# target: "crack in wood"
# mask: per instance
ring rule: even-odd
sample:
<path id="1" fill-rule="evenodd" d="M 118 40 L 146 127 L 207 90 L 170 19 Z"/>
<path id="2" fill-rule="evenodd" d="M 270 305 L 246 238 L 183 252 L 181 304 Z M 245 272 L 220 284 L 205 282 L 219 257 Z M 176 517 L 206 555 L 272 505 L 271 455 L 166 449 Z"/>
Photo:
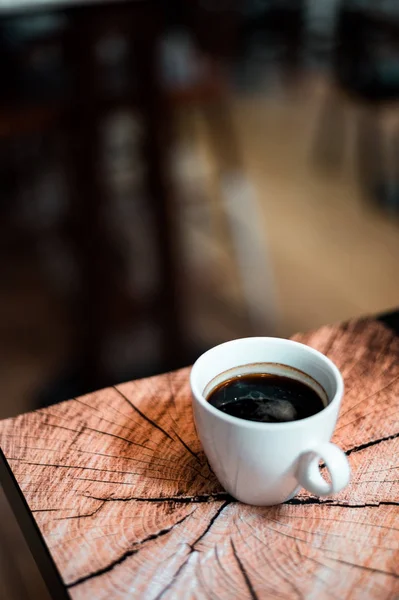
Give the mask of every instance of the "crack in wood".
<path id="1" fill-rule="evenodd" d="M 252 600 L 259 600 L 248 574 L 238 554 L 233 541 L 230 537 L 230 542 L 233 552 L 236 561 L 240 571 L 243 576 L 246 586 L 251 596 Z"/>
<path id="2" fill-rule="evenodd" d="M 47 463 L 31 462 L 21 458 L 12 457 L 8 457 L 7 460 L 10 460 L 33 466 L 39 466 L 56 468 L 75 469 L 87 470 L 101 472 L 106 472 L 129 475 L 136 476 L 140 476 L 144 475 L 149 478 L 154 478 L 154 476 L 148 476 L 145 472 L 141 473 L 135 472 L 125 471 L 114 469 L 107 469 L 103 468 L 89 467 L 81 465 L 66 465 L 55 463 Z M 145 468 L 148 471 L 153 471 L 158 474 L 162 476 L 162 472 L 157 469 Z M 162 480 L 167 480 L 162 477 L 158 478 Z M 167 469 L 166 465 L 164 468 Z"/>
<path id="3" fill-rule="evenodd" d="M 232 504 L 239 503 L 239 501 L 235 500 L 232 496 L 224 492 L 220 492 L 211 494 L 183 496 L 157 497 L 137 497 L 133 496 L 125 497 L 99 497 L 91 495 L 82 495 L 86 498 L 98 501 L 107 502 L 125 502 L 172 503 L 188 504 L 203 503 L 219 501 L 227 501 Z M 299 497 L 293 498 L 283 503 L 283 505 L 319 505 L 346 508 L 377 508 L 380 506 L 399 506 L 399 501 L 386 501 L 384 500 L 373 503 L 365 503 L 351 504 L 347 502 L 338 502 L 328 498 L 324 499 L 312 496 L 308 497 Z"/>
<path id="4" fill-rule="evenodd" d="M 174 428 L 173 431 L 177 438 L 184 447 L 198 462 L 201 466 L 204 466 L 198 456 L 188 445 L 180 436 Z M 176 402 L 175 393 L 171 381 L 170 373 L 168 373 L 167 376 L 168 385 L 170 393 L 170 398 L 175 409 L 176 409 Z M 178 424 L 172 416 L 170 415 L 173 422 L 178 428 Z"/>
<path id="5" fill-rule="evenodd" d="M 230 584 L 231 578 L 231 577 L 226 568 L 226 566 L 221 560 L 219 556 L 218 550 L 218 546 L 216 544 L 214 550 L 217 563 L 222 574 L 224 579 L 228 581 L 228 585 Z"/>
<path id="6" fill-rule="evenodd" d="M 209 531 L 215 522 L 226 507 L 230 504 L 231 504 L 230 500 L 226 500 L 216 512 L 214 516 L 210 519 L 208 526 L 205 529 L 200 535 L 190 546 L 192 552 L 197 551 L 196 546 L 205 536 Z"/>
<path id="7" fill-rule="evenodd" d="M 288 505 L 307 505 L 311 504 L 312 505 L 317 504 L 315 505 L 322 504 L 330 504 L 334 501 L 330 499 L 327 499 L 324 500 L 320 498 L 312 496 L 306 497 L 308 496 L 304 497 L 297 497 L 291 498 L 291 499 L 284 502 L 283 504 Z"/>
<path id="8" fill-rule="evenodd" d="M 91 495 L 84 495 L 84 497 L 94 500 L 108 502 L 146 502 L 161 503 L 159 502 L 188 504 L 197 503 L 203 503 L 219 501 L 227 501 L 230 503 L 237 502 L 227 493 L 222 492 L 218 493 L 192 496 L 178 496 L 162 497 L 164 496 L 156 497 L 108 497 L 104 498 Z"/>
<path id="9" fill-rule="evenodd" d="M 105 422 L 106 423 L 114 426 L 120 429 L 125 429 L 130 433 L 135 434 L 138 427 L 141 427 L 144 431 L 146 426 L 142 423 L 135 421 L 126 415 L 122 413 L 118 413 L 124 417 L 124 421 L 120 422 L 114 421 L 106 418 L 103 412 L 95 407 L 83 402 L 80 399 L 76 398 L 73 401 L 83 405 L 90 409 L 93 413 L 94 418 L 101 422 Z M 135 429 L 127 425 L 126 422 L 127 421 L 134 424 Z M 151 440 L 145 439 L 146 443 Z M 151 442 L 155 444 L 157 442 Z"/>
<path id="10" fill-rule="evenodd" d="M 90 427 L 85 425 L 79 430 L 74 429 L 57 424 L 49 423 L 47 419 L 44 419 L 44 424 L 49 427 L 59 428 L 74 432 L 80 435 L 86 431 L 92 431 L 99 434 L 110 436 L 123 441 L 131 445 L 135 446 L 154 452 L 154 448 L 152 448 L 131 440 L 122 436 L 117 435 L 110 432 L 105 431 Z M 49 415 L 56 419 L 56 415 Z M 150 457 L 153 455 L 145 455 Z"/>
<path id="11" fill-rule="evenodd" d="M 60 517 L 53 519 L 56 520 L 67 520 L 84 518 L 91 517 L 97 514 L 103 507 L 105 503 L 103 501 L 103 503 L 90 513 L 74 515 L 65 517 Z"/>
<path id="12" fill-rule="evenodd" d="M 154 464 L 151 459 L 151 455 L 143 455 L 150 458 L 150 460 L 145 460 L 130 456 L 127 456 L 123 454 L 111 454 L 91 451 L 79 449 L 74 449 L 74 453 L 75 452 L 97 456 L 101 456 L 107 458 L 113 458 L 130 461 L 138 463 L 142 463 L 148 465 Z M 155 461 L 165 461 L 170 464 L 174 465 L 176 464 L 181 465 L 182 461 L 177 460 L 170 457 L 166 458 L 157 456 Z M 190 464 L 183 464 L 184 468 L 194 469 L 196 472 L 200 474 L 200 472 Z M 174 469 L 178 470 L 177 467 L 169 467 Z M 26 450 L 31 447 L 26 446 Z M 163 467 L 163 464 L 158 466 Z"/>
<path id="13" fill-rule="evenodd" d="M 167 534 L 173 530 L 178 525 L 190 517 L 192 513 L 186 515 L 171 526 L 163 529 L 156 533 L 150 535 L 142 540 L 134 543 L 134 547 L 126 551 L 121 556 L 110 563 L 107 566 L 80 578 L 65 585 L 69 589 L 75 587 L 87 581 L 104 574 L 110 571 L 122 563 L 128 558 L 139 552 L 141 550 L 136 546 L 141 546 L 150 541 L 154 540 Z"/>
<path id="14" fill-rule="evenodd" d="M 163 590 L 158 594 L 154 600 L 160 600 L 164 595 L 171 587 L 175 582 L 184 568 L 187 564 L 191 556 L 198 551 L 196 547 L 199 542 L 203 539 L 210 530 L 220 515 L 223 511 L 231 502 L 228 500 L 222 504 L 210 520 L 206 528 L 205 529 L 192 544 L 189 545 L 190 550 L 188 554 L 185 559 L 176 572 L 171 580 Z"/>
<path id="15" fill-rule="evenodd" d="M 162 433 L 168 438 L 173 441 L 172 435 L 171 437 L 169 433 L 168 433 L 159 425 L 152 420 L 146 415 L 138 408 L 134 405 L 132 401 L 127 398 L 116 386 L 113 386 L 113 389 L 128 403 L 131 408 L 135 411 L 145 420 L 153 427 L 160 431 Z"/>
<path id="16" fill-rule="evenodd" d="M 347 414 L 355 408 L 361 404 L 362 404 L 366 403 L 369 399 L 373 398 L 378 395 L 390 388 L 393 384 L 397 382 L 399 378 L 399 375 L 397 375 L 385 385 L 374 392 L 363 398 L 353 405 L 350 408 L 345 414 Z M 389 366 L 386 370 L 386 372 L 389 372 Z"/>
<path id="17" fill-rule="evenodd" d="M 294 498 L 285 502 L 284 505 L 322 505 L 335 507 L 348 508 L 377 508 L 381 505 L 390 506 L 399 506 L 399 502 L 393 501 L 379 501 L 375 503 L 363 503 L 353 504 L 341 502 L 334 501 L 333 499 L 324 499 L 315 497 L 311 496 L 313 497 Z"/>
<path id="18" fill-rule="evenodd" d="M 73 508 L 48 508 L 44 509 L 31 509 L 31 513 L 52 512 L 57 512 L 71 510 L 77 510 Z"/>
<path id="19" fill-rule="evenodd" d="M 204 465 L 204 463 L 202 463 L 198 456 L 188 445 L 180 436 L 174 429 L 173 432 L 176 436 L 177 438 L 184 447 L 197 461 L 202 468 Z"/>
<path id="20" fill-rule="evenodd" d="M 44 418 L 44 424 L 48 427 L 53 427 L 57 429 L 61 429 L 73 432 L 80 435 L 83 431 L 85 429 L 84 425 L 80 430 L 78 430 L 64 426 L 57 424 L 48 422 L 48 419 Z M 59 418 L 54 415 L 48 415 L 54 418 Z M 36 435 L 34 439 L 37 439 Z M 41 411 L 37 411 L 38 413 Z M 40 416 L 44 416 L 42 415 L 40 414 Z"/>
<path id="21" fill-rule="evenodd" d="M 138 482 L 117 481 L 100 479 L 90 478 L 79 477 L 75 477 L 74 480 L 77 481 L 86 481 L 99 483 L 104 484 L 125 485 L 132 486 L 136 486 Z M 152 479 L 163 482 L 168 481 L 176 483 L 181 483 L 181 479 L 177 479 L 162 477 L 158 477 L 147 475 L 146 478 L 148 479 Z M 131 475 L 136 477 L 139 475 Z"/>
<path id="22" fill-rule="evenodd" d="M 122 436 L 117 435 L 110 432 L 105 431 L 90 427 L 84 426 L 84 430 L 92 431 L 96 433 L 113 437 L 117 439 L 119 439 L 131 445 L 137 446 L 150 451 L 150 452 L 154 452 L 154 448 L 149 447 L 143 444 L 138 443 L 128 439 Z"/>
<path id="23" fill-rule="evenodd" d="M 397 433 L 375 440 L 356 446 L 345 451 L 345 454 L 348 456 L 352 454 L 353 453 L 358 452 L 367 448 L 377 445 L 382 442 L 391 440 L 395 439 L 399 437 L 399 432 L 398 431 Z"/>
<path id="24" fill-rule="evenodd" d="M 341 564 L 368 571 L 375 573 L 378 573 L 384 575 L 393 577 L 399 579 L 399 574 L 384 570 L 354 563 L 340 559 L 331 557 L 326 557 L 330 560 L 332 560 Z"/>

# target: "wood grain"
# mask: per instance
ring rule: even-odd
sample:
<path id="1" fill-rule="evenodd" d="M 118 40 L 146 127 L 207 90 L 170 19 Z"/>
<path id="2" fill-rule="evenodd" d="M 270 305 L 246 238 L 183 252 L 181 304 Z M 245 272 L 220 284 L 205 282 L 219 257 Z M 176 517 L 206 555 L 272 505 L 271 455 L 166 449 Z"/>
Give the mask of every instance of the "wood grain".
<path id="1" fill-rule="evenodd" d="M 172 599 L 177 598 L 237 598 L 399 599 L 399 339 L 381 324 L 368 319 L 337 326 L 324 327 L 315 332 L 294 337 L 328 354 L 342 370 L 347 388 L 334 440 L 345 449 L 352 467 L 352 480 L 348 488 L 335 497 L 320 500 L 304 492 L 282 506 L 260 509 L 238 503 L 223 491 L 210 470 L 195 433 L 191 411 L 187 369 L 144 380 L 127 383 L 0 423 L 0 442 L 73 600 L 116 598 Z"/>

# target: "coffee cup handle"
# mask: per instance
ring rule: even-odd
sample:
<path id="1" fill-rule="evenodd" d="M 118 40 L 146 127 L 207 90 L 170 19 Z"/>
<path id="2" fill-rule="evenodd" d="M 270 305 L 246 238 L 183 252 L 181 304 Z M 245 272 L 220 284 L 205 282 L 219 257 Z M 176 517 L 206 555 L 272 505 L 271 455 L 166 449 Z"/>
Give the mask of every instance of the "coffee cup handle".
<path id="1" fill-rule="evenodd" d="M 319 496 L 325 496 L 339 492 L 349 483 L 350 477 L 350 466 L 346 455 L 339 447 L 331 443 L 322 443 L 301 455 L 299 461 L 297 475 L 298 480 L 301 485 L 312 494 Z M 319 460 L 323 461 L 330 474 L 331 482 L 327 482 L 322 476 L 319 467 Z"/>

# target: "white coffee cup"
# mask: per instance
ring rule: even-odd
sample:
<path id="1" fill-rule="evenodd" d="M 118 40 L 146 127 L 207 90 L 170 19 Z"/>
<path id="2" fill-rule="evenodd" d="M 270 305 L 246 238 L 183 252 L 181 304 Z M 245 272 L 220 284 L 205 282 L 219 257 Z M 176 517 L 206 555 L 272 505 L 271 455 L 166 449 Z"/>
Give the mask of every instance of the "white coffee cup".
<path id="1" fill-rule="evenodd" d="M 211 467 L 222 485 L 233 497 L 245 503 L 256 505 L 273 505 L 291 499 L 302 486 L 314 495 L 323 496 L 339 492 L 348 484 L 350 477 L 350 467 L 346 456 L 342 450 L 330 442 L 336 423 L 344 389 L 343 379 L 337 367 L 323 354 L 298 342 L 278 338 L 255 337 L 235 340 L 218 345 L 201 355 L 193 366 L 190 378 L 193 400 L 193 409 L 197 432 Z M 312 416 L 297 421 L 273 423 L 255 422 L 228 415 L 210 404 L 206 399 L 212 389 L 228 377 L 227 370 L 236 375 L 238 366 L 241 373 L 267 372 L 287 375 L 305 382 L 318 392 L 325 403 L 325 408 Z M 330 474 L 331 483 L 326 481 L 319 470 L 319 460 L 324 462 Z"/>

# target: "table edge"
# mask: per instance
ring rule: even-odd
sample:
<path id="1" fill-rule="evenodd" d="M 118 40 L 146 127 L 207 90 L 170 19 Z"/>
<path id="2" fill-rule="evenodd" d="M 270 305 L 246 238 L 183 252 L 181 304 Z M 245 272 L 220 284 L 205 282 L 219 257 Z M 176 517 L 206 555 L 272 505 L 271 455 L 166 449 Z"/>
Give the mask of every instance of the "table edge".
<path id="1" fill-rule="evenodd" d="M 0 449 L 0 483 L 21 530 L 48 590 L 50 597 L 56 600 L 70 600 L 70 596 L 47 546 L 32 513 L 18 484 L 12 472 L 9 464 L 1 448 Z"/>

